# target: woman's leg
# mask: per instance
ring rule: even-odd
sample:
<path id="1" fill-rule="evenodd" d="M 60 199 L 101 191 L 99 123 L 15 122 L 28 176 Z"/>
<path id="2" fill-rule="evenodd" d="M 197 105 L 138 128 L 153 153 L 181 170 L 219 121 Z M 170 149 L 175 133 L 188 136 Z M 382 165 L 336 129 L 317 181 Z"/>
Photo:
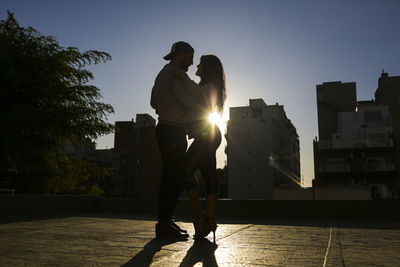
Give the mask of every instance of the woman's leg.
<path id="1" fill-rule="evenodd" d="M 205 181 L 207 186 L 206 213 L 207 220 L 203 229 L 202 235 L 206 236 L 212 231 L 214 234 L 214 243 L 215 241 L 215 231 L 217 227 L 215 220 L 216 209 L 217 203 L 217 199 L 218 185 L 216 177 L 216 152 L 221 142 L 221 134 L 217 126 L 213 130 L 205 141 L 206 141 L 203 146 L 202 160 L 200 166 L 200 170 Z"/>
<path id="2" fill-rule="evenodd" d="M 205 180 L 208 194 L 212 191 L 216 192 L 217 188 L 216 177 L 216 150 L 219 146 L 221 142 L 221 134 L 217 126 L 205 127 L 202 131 L 197 132 L 202 134 L 196 135 L 185 156 L 185 172 L 187 180 L 186 181 L 186 189 L 188 193 L 196 189 L 198 195 L 198 182 L 194 174 L 197 169 L 199 168 Z"/>
<path id="3" fill-rule="evenodd" d="M 205 219 L 204 213 L 201 209 L 200 205 L 199 196 L 198 182 L 194 174 L 196 169 L 198 168 L 199 158 L 201 151 L 201 145 L 196 138 L 192 143 L 185 155 L 185 165 L 186 185 L 186 189 L 189 200 L 192 213 L 192 218 L 195 231 L 195 237 L 197 237 L 202 230 L 202 227 L 204 223 Z"/>
<path id="4" fill-rule="evenodd" d="M 206 183 L 207 189 L 207 194 L 216 193 L 218 187 L 216 177 L 216 151 L 221 143 L 221 134 L 217 126 L 212 126 L 208 130 L 206 135 L 202 135 L 196 136 L 194 140 L 190 146 L 185 156 L 185 170 L 187 178 L 186 185 L 186 189 L 189 190 L 196 188 L 198 188 L 198 184 L 196 178 L 194 174 L 197 169 L 200 169 L 202 176 Z"/>
<path id="5" fill-rule="evenodd" d="M 201 160 L 199 166 L 202 176 L 206 183 L 207 189 L 207 195 L 212 194 L 217 194 L 218 189 L 218 185 L 216 177 L 216 151 L 221 143 L 221 133 L 216 125 L 208 137 L 202 141 L 201 147 L 202 149 L 201 155 L 202 153 Z"/>
<path id="6" fill-rule="evenodd" d="M 199 142 L 199 140 L 195 138 L 194 140 L 187 151 L 185 155 L 185 163 L 186 185 L 186 190 L 190 190 L 198 187 L 198 183 L 196 178 L 194 175 L 195 171 L 199 168 L 199 165 L 201 161 L 201 142 Z"/>

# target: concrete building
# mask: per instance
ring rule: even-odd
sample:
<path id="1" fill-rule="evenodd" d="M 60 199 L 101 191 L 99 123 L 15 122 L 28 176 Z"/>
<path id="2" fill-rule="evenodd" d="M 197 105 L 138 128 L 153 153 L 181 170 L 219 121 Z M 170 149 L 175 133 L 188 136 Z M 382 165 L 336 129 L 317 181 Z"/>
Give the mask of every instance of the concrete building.
<path id="1" fill-rule="evenodd" d="M 162 174 L 161 160 L 157 143 L 155 136 L 155 120 L 149 114 L 136 114 L 136 123 L 133 119 L 130 121 L 115 121 L 114 149 L 97 149 L 94 142 L 87 146 L 79 148 L 75 147 L 71 142 L 67 142 L 62 150 L 67 155 L 97 163 L 101 166 L 112 168 L 112 175 L 102 187 L 108 196 L 131 196 L 141 198 L 155 198 L 158 192 L 159 180 Z"/>
<path id="2" fill-rule="evenodd" d="M 138 131 L 136 151 L 137 153 L 137 167 L 135 177 L 135 196 L 139 198 L 157 198 L 160 179 L 162 175 L 162 167 L 161 158 L 158 146 L 155 135 L 155 125 L 151 126 L 149 125 L 143 126 L 143 121 L 137 117 Z"/>
<path id="3" fill-rule="evenodd" d="M 382 74 L 378 81 L 378 87 L 375 93 L 376 103 L 380 105 L 387 105 L 392 116 L 393 126 L 393 138 L 395 153 L 396 175 L 396 184 L 397 192 L 400 193 L 400 76 L 390 76 L 382 70 Z"/>
<path id="4" fill-rule="evenodd" d="M 123 183 L 123 195 L 128 196 L 132 196 L 134 192 L 134 187 L 135 167 L 136 163 L 135 156 L 136 156 L 135 149 L 135 124 L 133 119 L 130 121 L 115 121 L 114 147 L 115 151 L 120 154 L 120 170 L 119 174 Z"/>
<path id="5" fill-rule="evenodd" d="M 354 111 L 357 105 L 356 88 L 356 83 L 354 82 L 349 83 L 333 82 L 327 82 L 317 86 L 317 101 L 318 123 L 318 132 L 320 140 L 330 140 L 332 136 L 332 133 L 338 132 L 338 126 L 337 113 L 342 112 L 350 111 Z"/>
<path id="6" fill-rule="evenodd" d="M 271 199 L 273 188 L 277 186 L 298 186 L 300 183 L 300 156 L 299 139 L 295 127 L 287 117 L 283 107 L 277 103 L 274 105 L 268 105 L 261 99 L 249 99 L 249 106 L 237 107 L 230 108 L 230 120 L 228 121 L 226 138 L 227 142 L 226 155 L 227 153 L 228 175 L 228 197 L 234 199 Z"/>
<path id="7" fill-rule="evenodd" d="M 389 106 L 380 104 L 374 101 L 356 101 L 356 87 L 354 83 L 329 82 L 317 86 L 318 128 L 319 140 L 315 139 L 313 143 L 314 147 L 314 163 L 315 177 L 314 186 L 321 187 L 355 186 L 366 187 L 377 198 L 392 198 L 396 195 L 393 191 L 393 184 L 395 180 L 396 169 L 395 164 L 395 152 L 393 138 L 392 118 Z"/>
<path id="8" fill-rule="evenodd" d="M 120 154 L 121 160 L 120 175 L 124 183 L 124 196 L 133 196 L 143 198 L 152 198 L 156 197 L 158 190 L 158 182 L 162 172 L 161 163 L 158 147 L 155 136 L 155 120 L 149 114 L 137 114 L 135 123 L 133 119 L 130 121 L 118 121 L 115 123 L 116 131 L 115 129 L 114 149 Z"/>

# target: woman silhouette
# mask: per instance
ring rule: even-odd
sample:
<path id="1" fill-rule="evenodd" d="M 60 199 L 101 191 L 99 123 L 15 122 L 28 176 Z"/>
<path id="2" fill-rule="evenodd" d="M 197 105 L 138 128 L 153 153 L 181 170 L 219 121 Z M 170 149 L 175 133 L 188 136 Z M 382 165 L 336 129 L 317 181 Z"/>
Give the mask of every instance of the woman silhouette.
<path id="1" fill-rule="evenodd" d="M 209 115 L 215 112 L 222 113 L 224 104 L 226 98 L 225 77 L 223 67 L 221 61 L 215 55 L 203 55 L 197 67 L 196 75 L 200 77 L 200 82 L 198 85 L 188 78 L 185 72 L 179 70 L 174 73 L 176 77 L 181 78 L 181 86 L 186 88 L 197 87 L 199 93 L 197 100 L 199 104 L 198 108 L 191 111 L 193 118 L 193 122 L 185 128 L 190 138 L 194 138 L 193 142 L 186 153 L 186 189 L 190 200 L 195 231 L 195 238 L 203 238 L 213 231 L 215 243 L 215 233 L 217 226 L 215 219 L 218 186 L 216 178 L 216 151 L 221 142 L 221 133 L 217 125 L 209 121 Z M 202 212 L 200 208 L 198 184 L 194 173 L 198 168 L 206 184 L 207 191 L 206 206 L 206 213 Z"/>

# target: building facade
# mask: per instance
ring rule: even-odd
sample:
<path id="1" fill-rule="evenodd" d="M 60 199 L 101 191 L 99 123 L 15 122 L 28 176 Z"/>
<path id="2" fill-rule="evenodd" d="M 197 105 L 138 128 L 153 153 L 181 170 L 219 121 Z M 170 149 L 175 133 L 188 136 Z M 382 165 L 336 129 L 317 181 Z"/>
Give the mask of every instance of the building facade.
<path id="1" fill-rule="evenodd" d="M 378 81 L 378 87 L 375 93 L 376 103 L 382 105 L 387 105 L 392 116 L 393 126 L 393 138 L 395 153 L 396 175 L 396 188 L 398 193 L 400 193 L 400 76 L 389 76 L 387 72 L 386 74 L 383 70 L 381 76 Z"/>
<path id="2" fill-rule="evenodd" d="M 120 174 L 121 178 L 124 182 L 124 191 L 123 195 L 128 196 L 133 196 L 141 198 L 155 198 L 157 194 L 159 180 L 162 173 L 161 162 L 158 147 L 155 136 L 155 126 L 156 122 L 154 118 L 147 114 L 137 114 L 136 119 L 136 123 L 133 119 L 130 121 L 117 121 L 115 124 L 114 150 L 120 154 L 121 161 Z"/>
<path id="3" fill-rule="evenodd" d="M 317 86 L 317 100 L 319 141 L 316 137 L 313 143 L 314 149 L 314 165 L 315 177 L 314 186 L 320 187 L 329 186 L 360 186 L 369 187 L 374 198 L 390 198 L 395 197 L 393 185 L 396 180 L 396 156 L 393 138 L 393 130 L 392 117 L 389 106 L 375 101 L 356 101 L 356 83 L 329 82 Z"/>
<path id="4" fill-rule="evenodd" d="M 160 156 L 158 146 L 155 135 L 155 119 L 147 114 L 136 114 L 136 123 L 133 119 L 130 121 L 115 121 L 114 148 L 108 149 L 96 149 L 96 144 L 92 141 L 90 145 L 84 147 L 78 148 L 70 142 L 66 142 L 62 150 L 67 155 L 92 162 L 112 169 L 111 175 L 104 185 L 102 185 L 106 195 L 115 197 L 124 196 L 143 198 L 156 198 L 158 193 L 159 181 L 162 174 L 162 169 Z"/>
<path id="5" fill-rule="evenodd" d="M 274 105 L 268 105 L 261 99 L 249 99 L 249 106 L 237 107 L 230 108 L 230 118 L 227 125 L 227 145 L 226 149 L 228 170 L 228 197 L 234 199 L 271 199 L 274 186 L 297 186 L 301 183 L 300 178 L 300 154 L 299 139 L 295 127 L 287 117 L 283 107 L 277 103 Z"/>

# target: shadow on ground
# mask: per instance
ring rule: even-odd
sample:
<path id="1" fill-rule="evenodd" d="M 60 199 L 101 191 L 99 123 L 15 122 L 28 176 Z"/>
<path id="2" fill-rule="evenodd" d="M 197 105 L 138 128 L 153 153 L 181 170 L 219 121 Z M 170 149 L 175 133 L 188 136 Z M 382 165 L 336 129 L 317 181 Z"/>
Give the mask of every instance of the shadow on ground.
<path id="1" fill-rule="evenodd" d="M 200 240 L 196 240 L 187 252 L 180 265 L 181 266 L 193 266 L 197 263 L 201 262 L 205 267 L 218 267 L 217 261 L 214 253 L 218 246 L 214 243 L 206 239 L 202 239 Z M 124 267 L 130 267 L 137 266 L 146 267 L 151 265 L 153 260 L 154 255 L 162 249 L 162 247 L 176 242 L 182 242 L 178 241 L 165 240 L 154 238 L 144 246 L 143 250 L 138 253 L 128 262 L 122 265 Z"/>
<path id="2" fill-rule="evenodd" d="M 150 266 L 153 260 L 154 255 L 162 249 L 162 247 L 170 244 L 178 242 L 182 242 L 183 241 L 175 240 L 170 240 L 154 238 L 145 245 L 142 250 L 138 253 L 128 262 L 122 265 L 122 266 L 126 267 L 137 266 L 144 266 L 142 267 Z"/>
<path id="3" fill-rule="evenodd" d="M 218 266 L 216 258 L 214 253 L 218 246 L 218 245 L 212 242 L 207 239 L 201 239 L 195 241 L 192 246 L 187 252 L 187 253 L 181 263 L 180 266 L 194 266 L 197 262 L 202 262 L 203 266 L 204 267 L 216 267 Z"/>

